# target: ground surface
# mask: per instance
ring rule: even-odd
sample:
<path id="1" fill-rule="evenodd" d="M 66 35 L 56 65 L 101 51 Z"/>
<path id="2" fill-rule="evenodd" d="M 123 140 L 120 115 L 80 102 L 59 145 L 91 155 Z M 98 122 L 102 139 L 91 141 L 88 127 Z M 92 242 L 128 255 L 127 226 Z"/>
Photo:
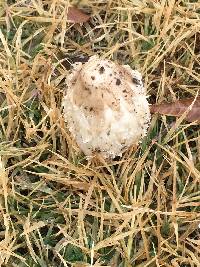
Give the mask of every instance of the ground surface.
<path id="1" fill-rule="evenodd" d="M 52 1 L 32 0 L 12 1 L 0 1 L 0 241 L 0 266 L 30 266 L 126 266 L 175 266 L 200 266 L 199 248 L 200 244 L 200 135 L 199 125 L 171 118 L 153 116 L 147 136 L 137 150 L 131 149 L 120 158 L 112 162 L 90 162 L 81 154 L 76 145 L 71 139 L 62 115 L 61 101 L 65 90 L 65 80 L 70 65 L 73 61 L 82 60 L 96 53 L 124 64 L 129 64 L 142 72 L 151 103 L 180 99 L 197 95 L 200 88 L 200 1 L 148 0 L 69 1 L 70 4 L 76 4 L 86 12 L 92 14 L 92 18 L 83 25 L 68 23 L 66 16 L 68 1 L 58 0 Z"/>

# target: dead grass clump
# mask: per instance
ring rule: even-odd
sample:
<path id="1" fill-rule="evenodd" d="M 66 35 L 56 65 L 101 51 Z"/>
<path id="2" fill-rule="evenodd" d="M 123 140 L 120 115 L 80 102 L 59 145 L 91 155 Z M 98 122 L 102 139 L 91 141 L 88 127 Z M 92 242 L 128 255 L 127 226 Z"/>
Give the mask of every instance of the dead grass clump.
<path id="1" fill-rule="evenodd" d="M 82 60 L 87 57 L 97 53 L 103 57 L 114 59 L 141 70 L 151 101 L 159 103 L 166 99 L 173 101 L 180 98 L 196 96 L 200 88 L 199 84 L 200 78 L 199 66 L 200 6 L 199 1 L 116 1 L 61 1 L 23 0 L 19 1 L 2 1 L 0 7 L 0 215 L 0 266 L 132 266 L 185 266 L 200 266 L 199 242 L 200 208 L 200 134 L 199 125 L 164 117 L 153 117 L 148 135 L 137 150 L 131 149 L 124 154 L 122 158 L 109 163 L 102 161 L 99 165 L 87 160 L 80 152 L 70 136 L 62 116 L 61 103 L 65 88 L 65 77 L 69 74 L 66 66 L 78 58 Z M 68 23 L 66 15 L 69 4 L 77 4 L 92 15 L 91 20 L 81 25 Z"/>

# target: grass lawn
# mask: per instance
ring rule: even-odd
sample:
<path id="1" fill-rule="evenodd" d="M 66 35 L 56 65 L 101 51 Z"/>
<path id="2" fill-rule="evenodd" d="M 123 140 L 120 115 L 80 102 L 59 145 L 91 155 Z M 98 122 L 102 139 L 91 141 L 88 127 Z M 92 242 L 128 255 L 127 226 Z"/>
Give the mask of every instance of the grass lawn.
<path id="1" fill-rule="evenodd" d="M 89 160 L 81 152 L 71 137 L 63 117 L 61 104 L 66 88 L 65 79 L 73 62 L 82 61 L 95 54 L 129 65 L 142 73 L 145 86 L 148 92 L 150 103 L 172 102 L 178 99 L 196 96 L 200 89 L 200 0 L 94 0 L 70 1 L 64 0 L 0 0 L 0 267 L 64 267 L 68 266 L 153 267 L 200 267 L 200 125 L 177 118 L 153 115 L 147 135 L 137 149 L 131 148 L 121 157 L 110 162 Z M 68 4 L 76 5 L 91 16 L 90 20 L 82 24 L 74 24 L 67 21 Z"/>

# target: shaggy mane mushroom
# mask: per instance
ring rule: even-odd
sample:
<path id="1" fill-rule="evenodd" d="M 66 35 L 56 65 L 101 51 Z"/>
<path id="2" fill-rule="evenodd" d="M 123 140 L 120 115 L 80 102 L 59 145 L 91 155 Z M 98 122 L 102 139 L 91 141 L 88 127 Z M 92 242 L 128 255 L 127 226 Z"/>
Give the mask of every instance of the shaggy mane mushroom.
<path id="1" fill-rule="evenodd" d="M 64 111 L 64 116 L 70 131 L 80 148 L 87 156 L 91 156 L 94 152 L 98 152 L 105 158 L 113 158 L 122 153 L 128 147 L 135 144 L 138 144 L 141 138 L 145 136 L 148 126 L 150 118 L 149 104 L 147 100 L 145 88 L 143 86 L 141 74 L 137 71 L 133 70 L 127 65 L 120 65 L 109 60 L 101 59 L 96 56 L 92 56 L 85 64 L 79 63 L 75 65 L 71 73 L 67 78 L 67 87 L 66 94 L 63 101 Z"/>

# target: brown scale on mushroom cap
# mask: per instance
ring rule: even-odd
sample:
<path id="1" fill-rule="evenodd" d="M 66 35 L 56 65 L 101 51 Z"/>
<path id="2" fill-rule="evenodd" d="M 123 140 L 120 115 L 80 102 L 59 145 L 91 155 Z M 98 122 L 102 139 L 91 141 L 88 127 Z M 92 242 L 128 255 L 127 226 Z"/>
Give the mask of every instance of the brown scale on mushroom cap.
<path id="1" fill-rule="evenodd" d="M 115 110 L 119 112 L 120 104 L 120 98 L 122 94 L 123 94 L 129 104 L 133 106 L 133 101 L 134 91 L 130 87 L 130 83 L 133 83 L 133 78 L 127 70 L 121 66 L 117 64 L 113 64 L 113 62 L 108 60 L 105 64 L 97 64 L 95 68 L 92 69 L 89 77 L 85 75 L 85 69 L 90 69 L 90 63 L 83 65 L 82 69 L 76 77 L 76 81 L 73 81 L 73 95 L 74 101 L 79 107 L 83 106 L 88 108 L 85 108 L 86 112 L 92 108 L 92 110 L 96 115 L 101 116 L 101 114 L 104 110 L 104 106 L 106 105 Z M 105 81 L 98 82 L 98 76 L 105 76 Z"/>

